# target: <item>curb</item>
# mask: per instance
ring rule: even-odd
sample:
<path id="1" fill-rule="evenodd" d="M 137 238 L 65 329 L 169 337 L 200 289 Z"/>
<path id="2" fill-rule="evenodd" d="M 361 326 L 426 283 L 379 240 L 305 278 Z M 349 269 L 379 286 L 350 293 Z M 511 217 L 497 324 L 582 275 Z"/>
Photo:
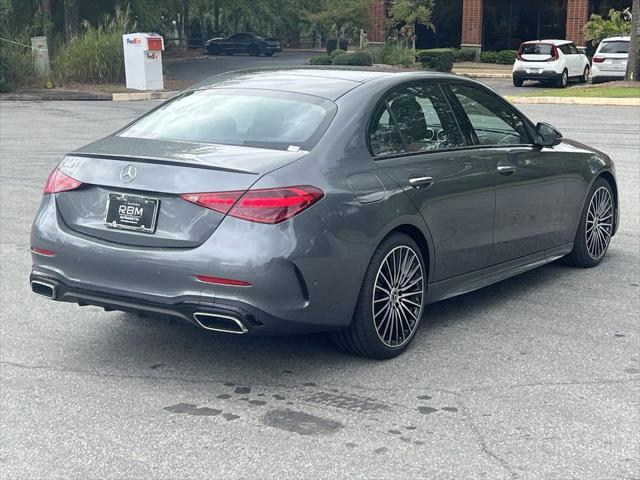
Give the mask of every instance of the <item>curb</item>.
<path id="1" fill-rule="evenodd" d="M 479 78 L 502 79 L 511 79 L 513 75 L 506 73 L 491 73 L 479 72 L 463 71 L 459 71 L 453 70 L 453 74 L 454 73 L 461 76 L 472 78 Z"/>
<path id="2" fill-rule="evenodd" d="M 24 93 L 9 93 L 0 95 L 0 100 L 3 101 L 112 101 L 112 94 L 108 93 L 82 92 L 60 92 L 52 91 L 50 92 Z"/>
<path id="3" fill-rule="evenodd" d="M 178 91 L 163 91 L 159 92 L 156 91 L 152 92 L 144 92 L 122 93 L 112 93 L 112 99 L 114 102 L 121 101 L 143 101 L 159 99 L 167 99 L 179 93 Z"/>
<path id="4" fill-rule="evenodd" d="M 633 97 L 629 98 L 615 98 L 593 97 L 545 97 L 511 96 L 504 96 L 508 101 L 515 104 L 544 104 L 569 105 L 611 106 L 640 107 L 640 98 Z"/>

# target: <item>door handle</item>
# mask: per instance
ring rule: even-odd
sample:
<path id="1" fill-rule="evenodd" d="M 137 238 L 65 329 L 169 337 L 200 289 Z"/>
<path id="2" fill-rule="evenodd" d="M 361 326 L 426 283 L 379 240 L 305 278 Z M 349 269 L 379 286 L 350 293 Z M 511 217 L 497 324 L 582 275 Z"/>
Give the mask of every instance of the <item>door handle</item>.
<path id="1" fill-rule="evenodd" d="M 498 173 L 502 175 L 511 175 L 515 173 L 517 169 L 518 168 L 514 165 L 498 165 L 497 168 Z"/>
<path id="2" fill-rule="evenodd" d="M 430 186 L 433 182 L 433 178 L 428 176 L 415 176 L 410 178 L 409 179 L 409 183 L 412 187 L 417 189 Z"/>

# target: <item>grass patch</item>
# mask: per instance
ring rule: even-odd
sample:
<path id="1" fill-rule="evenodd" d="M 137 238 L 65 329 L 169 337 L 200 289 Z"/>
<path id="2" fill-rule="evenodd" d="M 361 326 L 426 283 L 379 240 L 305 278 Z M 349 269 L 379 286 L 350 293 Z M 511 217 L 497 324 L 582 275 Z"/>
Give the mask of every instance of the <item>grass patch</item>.
<path id="1" fill-rule="evenodd" d="M 523 96 L 548 97 L 581 97 L 604 98 L 636 98 L 640 97 L 640 87 L 623 87 L 601 86 L 593 86 L 591 87 L 575 87 L 563 89 L 542 89 L 530 91 L 523 93 Z"/>

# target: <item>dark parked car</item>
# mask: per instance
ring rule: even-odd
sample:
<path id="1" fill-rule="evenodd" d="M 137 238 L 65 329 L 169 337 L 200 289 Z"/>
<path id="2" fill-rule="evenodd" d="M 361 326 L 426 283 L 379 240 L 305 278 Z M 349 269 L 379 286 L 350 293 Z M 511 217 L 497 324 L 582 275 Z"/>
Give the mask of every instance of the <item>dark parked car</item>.
<path id="1" fill-rule="evenodd" d="M 430 303 L 480 288 L 563 257 L 578 267 L 593 267 L 602 261 L 618 225 L 618 197 L 613 162 L 604 152 L 562 137 L 550 124 L 534 124 L 504 99 L 480 83 L 453 75 L 328 69 L 292 69 L 221 74 L 208 84 L 179 94 L 112 135 L 67 154 L 47 180 L 42 203 L 33 224 L 31 289 L 51 299 L 149 315 L 167 314 L 207 330 L 243 334 L 331 331 L 337 344 L 348 352 L 376 358 L 397 356 L 409 345 Z"/>
<path id="2" fill-rule="evenodd" d="M 269 38 L 250 32 L 243 32 L 232 35 L 227 38 L 214 38 L 207 41 L 205 45 L 208 53 L 215 55 L 223 54 L 232 55 L 236 53 L 242 53 L 257 56 L 263 54 L 266 56 L 271 56 L 275 53 L 281 52 L 282 48 L 279 40 L 275 38 Z"/>

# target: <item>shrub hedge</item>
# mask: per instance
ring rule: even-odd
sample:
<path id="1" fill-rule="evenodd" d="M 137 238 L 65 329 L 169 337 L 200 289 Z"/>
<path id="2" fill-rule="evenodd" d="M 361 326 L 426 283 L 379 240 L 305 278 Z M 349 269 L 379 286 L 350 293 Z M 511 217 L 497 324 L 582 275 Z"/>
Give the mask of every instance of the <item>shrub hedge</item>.
<path id="1" fill-rule="evenodd" d="M 367 51 L 363 50 L 352 53 L 346 53 L 336 56 L 333 60 L 333 65 L 365 66 L 371 66 L 373 63 L 373 59 L 371 53 Z"/>
<path id="2" fill-rule="evenodd" d="M 516 59 L 516 54 L 518 53 L 514 50 L 505 50 L 498 52 L 497 59 L 497 63 L 500 64 L 504 64 L 509 65 L 514 63 Z"/>
<path id="3" fill-rule="evenodd" d="M 455 50 L 455 62 L 471 62 L 475 60 L 476 56 L 476 51 L 472 49 L 465 48 Z"/>
<path id="4" fill-rule="evenodd" d="M 480 61 L 483 63 L 496 63 L 497 61 L 498 53 L 494 51 L 482 51 L 480 54 Z"/>
<path id="5" fill-rule="evenodd" d="M 310 64 L 313 65 L 331 65 L 332 63 L 332 58 L 327 55 L 317 55 L 319 56 L 314 56 L 310 58 Z"/>
<path id="6" fill-rule="evenodd" d="M 346 51 L 338 48 L 334 50 L 328 56 L 332 59 L 339 55 L 347 53 Z"/>
<path id="7" fill-rule="evenodd" d="M 416 55 L 417 60 L 421 63 L 424 69 L 442 72 L 451 72 L 455 58 L 455 53 L 454 49 L 442 48 L 432 49 L 418 51 Z"/>

